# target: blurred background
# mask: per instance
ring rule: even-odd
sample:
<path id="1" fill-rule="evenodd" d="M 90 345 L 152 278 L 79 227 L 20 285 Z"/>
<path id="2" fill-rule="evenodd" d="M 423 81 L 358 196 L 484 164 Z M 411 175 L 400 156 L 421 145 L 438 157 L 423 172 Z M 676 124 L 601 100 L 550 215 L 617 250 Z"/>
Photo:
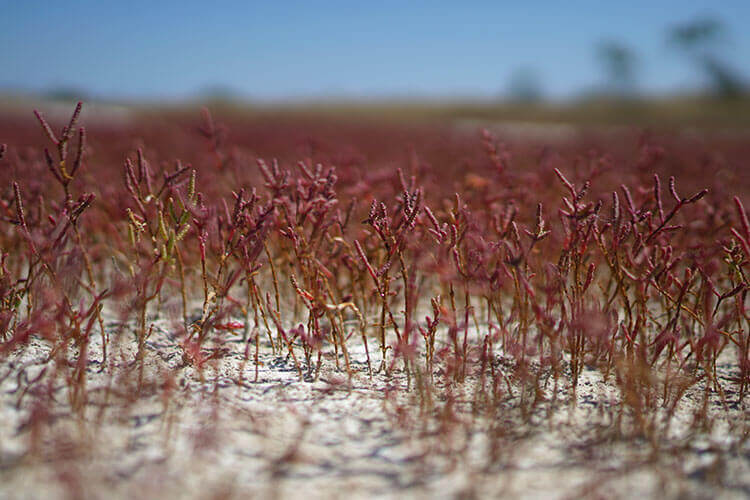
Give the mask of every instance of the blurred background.
<path id="1" fill-rule="evenodd" d="M 28 111 L 30 101 L 67 101 L 81 99 L 104 106 L 183 106 L 201 102 L 243 110 L 304 109 L 330 113 L 361 113 L 458 118 L 641 123 L 660 121 L 667 123 L 749 125 L 750 31 L 750 1 L 661 1 L 601 2 L 589 1 L 521 3 L 503 5 L 499 2 L 345 2 L 159 1 L 106 2 L 87 0 L 56 2 L 27 0 L 2 2 L 0 25 L 0 99 L 6 112 L 18 105 Z"/>

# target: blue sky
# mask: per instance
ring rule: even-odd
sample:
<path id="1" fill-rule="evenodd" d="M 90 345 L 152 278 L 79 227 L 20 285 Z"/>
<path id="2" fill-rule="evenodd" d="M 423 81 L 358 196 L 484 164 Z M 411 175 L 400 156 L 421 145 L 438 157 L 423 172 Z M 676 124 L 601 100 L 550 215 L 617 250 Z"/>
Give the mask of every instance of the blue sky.
<path id="1" fill-rule="evenodd" d="M 723 20 L 728 36 L 720 50 L 747 79 L 750 75 L 750 0 L 713 2 L 633 0 L 629 2 L 576 1 L 560 2 L 429 2 L 411 1 L 348 2 L 158 1 L 68 1 L 0 0 L 0 89 L 46 90 L 57 87 L 81 88 L 100 96 L 168 98 L 186 97 L 208 87 L 223 86 L 255 99 L 274 99 L 329 96 L 374 97 L 417 95 L 426 97 L 499 95 L 507 88 L 510 77 L 521 68 L 533 69 L 545 94 L 552 97 L 570 97 L 604 82 L 602 69 L 594 54 L 597 42 L 614 39 L 631 47 L 638 54 L 637 86 L 646 92 L 663 93 L 694 88 L 702 84 L 696 69 L 664 42 L 667 28 L 707 13 Z"/>

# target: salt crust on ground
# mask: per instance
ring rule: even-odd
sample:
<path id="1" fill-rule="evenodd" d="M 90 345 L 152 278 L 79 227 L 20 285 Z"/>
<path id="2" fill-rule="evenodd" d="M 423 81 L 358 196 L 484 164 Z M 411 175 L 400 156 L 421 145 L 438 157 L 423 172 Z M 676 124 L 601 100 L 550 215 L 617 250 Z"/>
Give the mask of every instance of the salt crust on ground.
<path id="1" fill-rule="evenodd" d="M 470 400 L 476 379 L 456 387 L 455 422 L 438 426 L 439 419 L 421 414 L 399 363 L 388 378 L 380 372 L 369 378 L 362 344 L 352 336 L 349 346 L 353 376 L 349 385 L 345 371 L 336 369 L 333 353 L 326 350 L 318 380 L 301 380 L 290 357 L 269 355 L 270 347 L 261 343 L 261 365 L 255 382 L 254 347 L 242 373 L 244 344 L 236 335 L 223 345 L 230 351 L 218 365 L 205 368 L 202 381 L 196 368 L 184 363 L 175 338 L 163 324 L 149 338 L 145 381 L 160 384 L 169 370 L 176 374 L 176 387 L 167 405 L 158 390 L 131 403 L 122 398 L 128 387 L 100 371 L 97 343 L 92 343 L 88 375 L 89 403 L 81 419 L 71 414 L 65 381 L 55 381 L 54 421 L 35 457 L 26 453 L 31 437 L 26 425 L 34 399 L 34 382 L 50 349 L 38 339 L 0 364 L 0 408 L 3 424 L 0 428 L 0 498 L 136 497 L 147 498 L 370 498 L 469 498 L 476 497 L 539 498 L 750 498 L 750 444 L 747 440 L 749 405 L 736 403 L 737 395 L 730 391 L 725 405 L 713 394 L 709 412 L 715 425 L 703 432 L 689 431 L 703 395 L 700 384 L 689 390 L 661 440 L 658 454 L 645 439 L 616 432 L 613 417 L 619 410 L 619 389 L 594 369 L 585 369 L 576 391 L 576 404 L 570 404 L 571 388 L 563 384 L 558 388 L 557 403 L 542 403 L 523 424 L 518 391 L 501 403 L 503 423 L 472 415 Z M 129 340 L 116 349 L 115 372 L 133 374 L 134 343 Z M 731 357 L 719 364 L 720 377 L 725 381 L 735 372 Z M 373 340 L 369 347 L 374 368 L 380 363 Z M 444 410 L 445 402 L 436 401 L 433 416 Z M 103 399 L 107 386 L 114 388 L 107 404 Z M 439 372 L 434 383 L 442 384 Z M 552 383 L 546 395 L 551 399 Z"/>

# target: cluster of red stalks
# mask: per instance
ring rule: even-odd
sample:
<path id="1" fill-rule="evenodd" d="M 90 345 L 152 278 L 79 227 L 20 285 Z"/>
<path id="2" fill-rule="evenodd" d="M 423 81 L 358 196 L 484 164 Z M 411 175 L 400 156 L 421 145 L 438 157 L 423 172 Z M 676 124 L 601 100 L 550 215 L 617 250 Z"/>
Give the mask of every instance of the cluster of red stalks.
<path id="1" fill-rule="evenodd" d="M 260 158 L 265 143 L 278 144 L 294 127 L 269 124 L 262 144 L 228 146 L 227 130 L 205 113 L 199 126 L 188 129 L 171 121 L 172 131 L 149 129 L 153 145 L 131 137 L 139 131 L 102 129 L 102 141 L 89 148 L 78 105 L 68 123 L 54 127 L 38 112 L 40 147 L 1 146 L 0 181 L 0 359 L 6 360 L 39 341 L 48 347 L 43 371 L 19 393 L 19 408 L 30 398 L 29 428 L 38 433 L 46 425 L 53 386 L 63 379 L 71 411 L 83 413 L 92 398 L 87 383 L 91 370 L 110 371 L 114 381 L 106 391 L 131 386 L 131 398 L 173 388 L 175 374 L 149 376 L 150 338 L 157 324 L 166 325 L 185 366 L 194 366 L 200 374 L 240 351 L 243 361 L 235 379 L 240 386 L 257 380 L 261 354 L 284 356 L 302 380 L 316 380 L 328 362 L 348 378 L 402 375 L 425 413 L 461 384 L 470 383 L 473 409 L 491 415 L 511 396 L 527 415 L 537 406 L 554 401 L 563 385 L 574 393 L 583 371 L 593 369 L 620 390 L 618 414 L 647 435 L 675 410 L 688 390 L 701 388 L 705 410 L 713 397 L 725 405 L 741 405 L 750 387 L 750 317 L 747 310 L 750 222 L 741 198 L 743 182 L 733 180 L 743 160 L 700 157 L 708 146 L 673 139 L 669 151 L 656 146 L 647 134 L 625 155 L 619 142 L 598 151 L 584 141 L 555 148 L 503 144 L 486 131 L 480 138 L 444 139 L 444 132 L 368 129 L 341 131 L 353 145 L 310 141 L 279 151 L 280 161 Z M 163 148 L 180 140 L 196 145 L 183 147 L 192 164 L 164 156 Z M 118 162 L 111 157 L 129 145 L 136 145 Z M 295 164 L 288 159 L 294 152 L 303 158 Z M 732 368 L 721 376 L 722 359 Z"/>

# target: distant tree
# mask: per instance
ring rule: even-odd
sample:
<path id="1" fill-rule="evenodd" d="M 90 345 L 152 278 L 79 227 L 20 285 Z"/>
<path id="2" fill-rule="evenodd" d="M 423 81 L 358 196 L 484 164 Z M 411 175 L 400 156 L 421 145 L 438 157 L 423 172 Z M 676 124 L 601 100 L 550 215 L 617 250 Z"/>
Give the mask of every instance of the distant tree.
<path id="1" fill-rule="evenodd" d="M 42 92 L 42 96 L 47 99 L 54 101 L 73 102 L 84 100 L 89 101 L 92 99 L 88 92 L 80 88 L 68 86 L 59 86 L 57 87 L 50 88 Z"/>
<path id="2" fill-rule="evenodd" d="M 519 68 L 511 74 L 507 89 L 507 95 L 511 100 L 528 103 L 538 101 L 543 98 L 543 93 L 540 82 L 539 76 L 536 71 L 530 68 Z"/>
<path id="3" fill-rule="evenodd" d="M 668 33 L 668 42 L 689 57 L 701 70 L 706 76 L 710 82 L 714 92 L 721 97 L 732 97 L 742 94 L 746 89 L 742 77 L 723 60 L 718 53 L 727 38 L 724 24 L 718 19 L 707 17 L 702 17 L 674 27 Z"/>
<path id="4" fill-rule="evenodd" d="M 196 97 L 204 101 L 224 103 L 229 103 L 242 100 L 242 95 L 235 88 L 222 84 L 214 84 L 205 86 L 196 93 Z"/>
<path id="5" fill-rule="evenodd" d="M 629 95 L 634 93 L 635 89 L 635 75 L 636 57 L 632 50 L 621 43 L 614 41 L 606 41 L 599 44 L 597 48 L 597 56 L 606 74 L 607 84 L 608 91 L 613 94 L 622 95 Z"/>

